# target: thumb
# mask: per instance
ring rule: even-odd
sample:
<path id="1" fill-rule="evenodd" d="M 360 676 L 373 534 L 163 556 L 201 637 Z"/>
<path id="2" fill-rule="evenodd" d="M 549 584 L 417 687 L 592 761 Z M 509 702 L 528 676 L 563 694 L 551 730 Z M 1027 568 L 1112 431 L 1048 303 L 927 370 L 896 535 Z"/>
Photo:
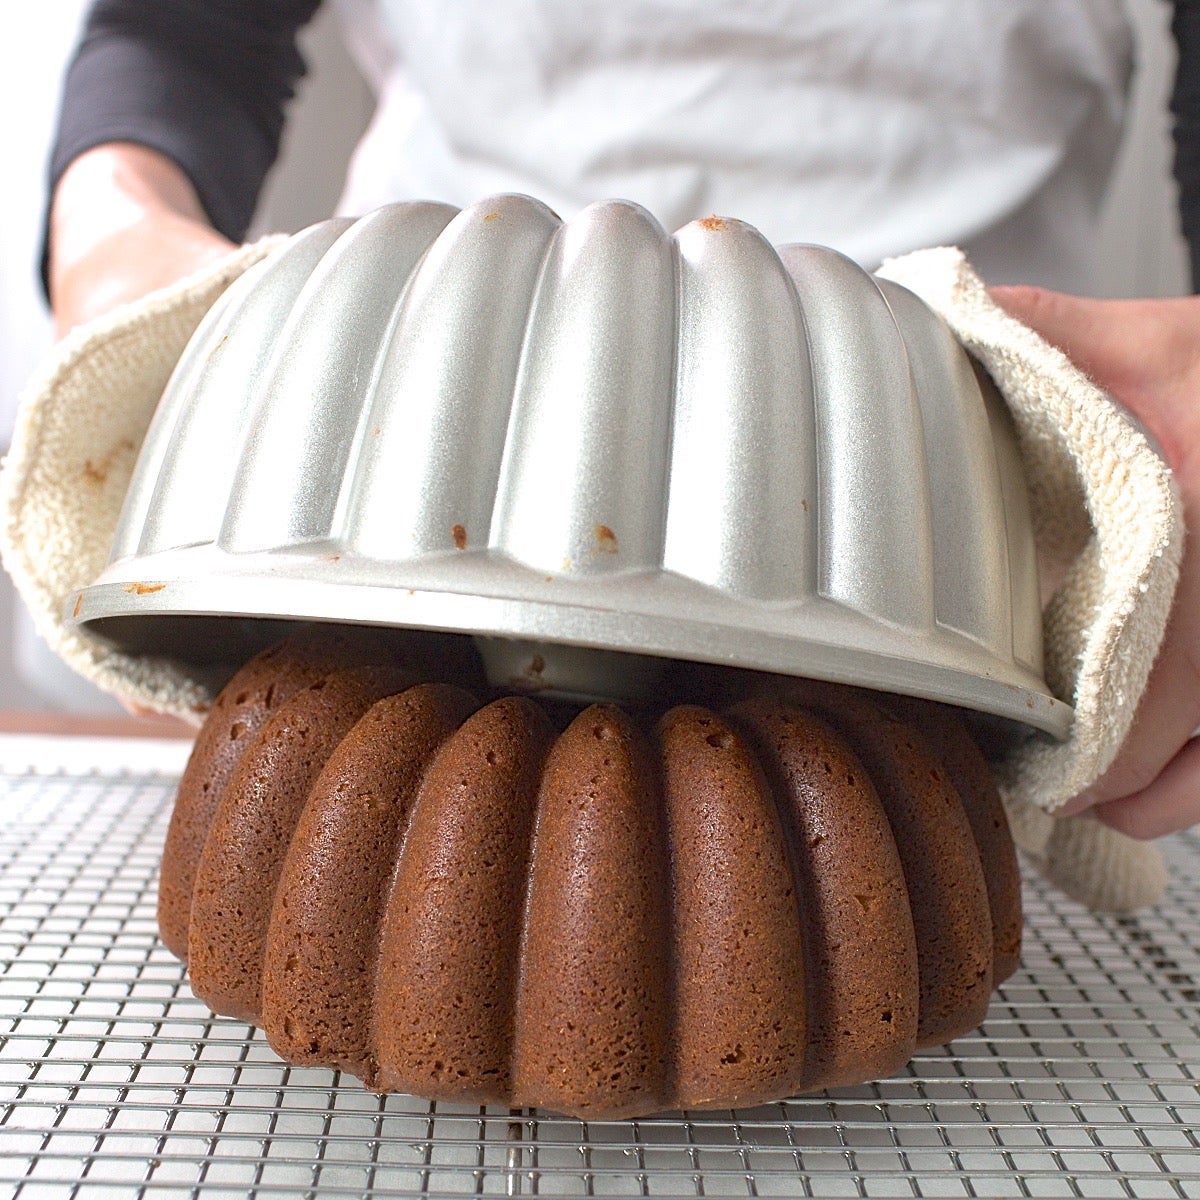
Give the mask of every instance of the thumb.
<path id="1" fill-rule="evenodd" d="M 1145 322 L 1131 320 L 1144 302 L 1100 300 L 1078 297 L 1034 287 L 1016 286 L 989 288 L 990 294 L 999 306 L 1064 352 L 1071 361 L 1105 390 L 1119 394 L 1132 384 L 1130 333 L 1132 323 L 1141 346 L 1135 358 L 1139 364 L 1147 348 L 1145 343 L 1150 332 Z"/>
<path id="2" fill-rule="evenodd" d="M 1061 350 L 1100 387 L 1110 393 L 1146 424 L 1176 468 L 1195 458 L 1195 447 L 1200 446 L 1200 413 L 1194 399 L 1200 382 L 1200 297 L 1192 296 L 1161 299 L 1103 300 L 1077 297 L 1033 287 L 995 287 L 988 291 L 998 305 Z"/>

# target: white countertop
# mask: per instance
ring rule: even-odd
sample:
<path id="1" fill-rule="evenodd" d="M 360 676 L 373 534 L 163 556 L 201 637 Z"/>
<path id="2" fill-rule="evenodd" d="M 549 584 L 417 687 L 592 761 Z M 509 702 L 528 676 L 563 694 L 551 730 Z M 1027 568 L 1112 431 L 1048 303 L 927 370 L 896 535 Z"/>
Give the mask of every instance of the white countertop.
<path id="1" fill-rule="evenodd" d="M 99 774 L 180 775 L 191 750 L 193 731 L 167 717 L 99 717 L 0 710 L 0 774 L 77 775 Z"/>

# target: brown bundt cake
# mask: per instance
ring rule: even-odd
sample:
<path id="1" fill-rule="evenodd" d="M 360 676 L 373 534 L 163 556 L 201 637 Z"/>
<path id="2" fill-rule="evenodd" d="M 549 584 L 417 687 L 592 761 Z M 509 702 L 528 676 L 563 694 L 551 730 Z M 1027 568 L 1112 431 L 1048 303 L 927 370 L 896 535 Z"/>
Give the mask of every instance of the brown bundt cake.
<path id="1" fill-rule="evenodd" d="M 595 704 L 557 728 L 543 706 L 513 695 L 485 703 L 449 683 L 420 683 L 367 636 L 318 630 L 298 635 L 244 666 L 217 699 L 181 783 L 163 860 L 159 913 L 165 943 L 188 964 L 193 990 L 214 1009 L 257 1023 L 286 1060 L 342 1067 L 374 1087 L 441 1099 L 537 1107 L 587 1117 L 640 1115 L 673 1108 L 738 1106 L 892 1074 L 921 1046 L 943 1043 L 980 1023 L 993 986 L 1016 968 L 1021 922 L 1016 856 L 986 764 L 949 710 L 903 701 L 883 707 L 846 688 L 769 681 L 726 710 L 678 704 L 653 720 Z"/>

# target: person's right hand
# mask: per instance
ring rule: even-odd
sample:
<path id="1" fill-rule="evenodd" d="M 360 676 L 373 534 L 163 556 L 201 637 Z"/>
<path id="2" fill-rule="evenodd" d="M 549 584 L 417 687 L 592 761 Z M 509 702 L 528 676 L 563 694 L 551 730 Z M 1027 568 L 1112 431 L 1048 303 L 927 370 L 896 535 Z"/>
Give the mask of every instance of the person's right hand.
<path id="1" fill-rule="evenodd" d="M 176 164 L 157 152 L 132 143 L 111 143 L 87 151 L 70 164 L 56 187 L 50 222 L 49 284 L 56 329 L 60 337 L 76 326 L 182 278 L 230 252 L 235 245 L 212 228 L 188 178 Z"/>
<path id="2" fill-rule="evenodd" d="M 1093 787 L 1058 811 L 1065 816 L 1090 810 L 1108 825 L 1137 838 L 1153 838 L 1200 823 L 1200 738 L 1192 736 L 1200 720 L 1200 507 L 1200 296 L 1131 300 L 1085 299 L 1029 287 L 992 288 L 991 295 L 1002 307 L 1066 353 L 1086 373 L 1140 419 L 1158 441 L 1176 477 L 1182 499 L 1187 540 L 1172 615 L 1130 733 L 1107 772 Z"/>

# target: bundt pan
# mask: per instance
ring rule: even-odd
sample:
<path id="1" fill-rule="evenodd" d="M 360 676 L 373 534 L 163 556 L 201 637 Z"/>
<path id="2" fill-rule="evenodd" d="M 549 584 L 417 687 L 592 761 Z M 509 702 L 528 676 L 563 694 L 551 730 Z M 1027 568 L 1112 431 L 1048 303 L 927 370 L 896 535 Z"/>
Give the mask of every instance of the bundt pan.
<path id="1" fill-rule="evenodd" d="M 940 320 L 907 290 L 872 277 L 831 249 L 771 245 L 740 221 L 706 218 L 670 236 L 639 206 L 600 202 L 566 223 L 533 199 L 508 194 L 459 210 L 436 203 L 408 203 L 309 228 L 233 285 L 205 318 L 178 365 L 143 444 L 107 570 L 67 602 L 72 618 L 124 646 L 201 664 L 224 639 L 261 625 L 260 646 L 300 619 L 476 634 L 492 682 L 574 698 L 644 699 L 656 693 L 663 663 L 675 659 L 729 665 L 935 699 L 1063 736 L 1072 715 L 1042 681 L 1038 587 L 1023 478 L 1006 409 Z"/>

